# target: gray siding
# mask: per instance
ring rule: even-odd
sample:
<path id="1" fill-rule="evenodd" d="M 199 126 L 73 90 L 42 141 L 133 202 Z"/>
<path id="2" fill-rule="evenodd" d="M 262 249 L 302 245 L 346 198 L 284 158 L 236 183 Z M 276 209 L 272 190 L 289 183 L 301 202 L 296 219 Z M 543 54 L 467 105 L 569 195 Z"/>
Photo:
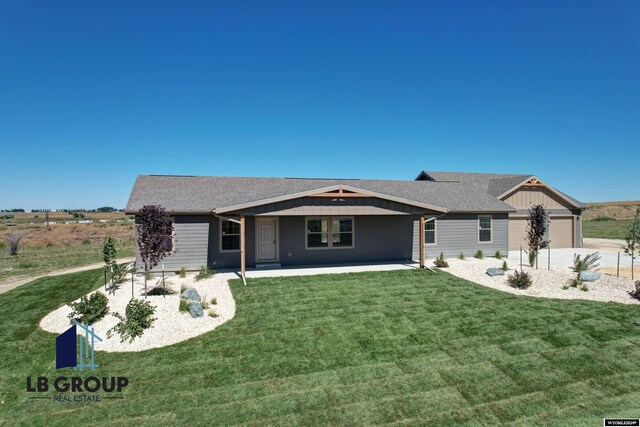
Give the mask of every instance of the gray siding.
<path id="1" fill-rule="evenodd" d="M 442 251 L 446 257 L 456 257 L 462 252 L 467 257 L 473 257 L 480 248 L 485 256 L 493 256 L 498 249 L 502 254 L 508 254 L 508 213 L 492 214 L 492 243 L 478 243 L 478 214 L 464 214 L 452 213 L 437 218 L 436 229 L 436 245 L 425 245 L 425 258 L 436 258 Z M 412 253 L 414 261 L 419 259 L 419 220 L 415 219 L 413 227 L 413 249 Z"/>
<path id="2" fill-rule="evenodd" d="M 208 263 L 211 268 L 221 269 L 222 268 L 240 268 L 240 251 L 232 252 L 220 252 L 220 219 L 213 217 L 211 220 L 212 224 L 210 229 L 209 238 L 209 252 Z M 255 223 L 253 217 L 245 217 L 246 249 L 246 263 L 247 267 L 253 267 L 255 263 Z"/>
<path id="3" fill-rule="evenodd" d="M 203 265 L 207 265 L 208 247 L 208 238 L 210 231 L 210 219 L 205 216 L 175 216 L 175 253 L 165 257 L 152 271 L 160 271 L 163 263 L 166 271 L 179 271 L 183 266 L 188 270 L 197 270 Z M 144 270 L 138 253 L 136 266 L 140 270 Z"/>
<path id="4" fill-rule="evenodd" d="M 283 266 L 292 265 L 331 264 L 386 261 L 407 261 L 411 259 L 413 224 L 413 216 L 355 216 L 354 221 L 354 249 L 305 249 L 306 230 L 305 229 L 305 217 L 280 217 L 280 262 Z"/>

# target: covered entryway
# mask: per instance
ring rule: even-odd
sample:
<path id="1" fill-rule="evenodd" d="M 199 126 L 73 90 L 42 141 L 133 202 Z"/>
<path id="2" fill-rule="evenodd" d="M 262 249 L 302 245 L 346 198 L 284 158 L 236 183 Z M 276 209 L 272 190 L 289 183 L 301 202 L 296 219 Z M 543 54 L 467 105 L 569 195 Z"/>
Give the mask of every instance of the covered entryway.
<path id="1" fill-rule="evenodd" d="M 256 217 L 256 262 L 274 262 L 278 260 L 278 253 L 277 249 L 278 245 L 278 218 L 274 217 Z"/>
<path id="2" fill-rule="evenodd" d="M 549 232 L 550 248 L 574 248 L 574 225 L 572 216 L 562 217 L 558 217 L 550 216 Z"/>
<path id="3" fill-rule="evenodd" d="M 525 249 L 529 246 L 526 240 L 527 218 L 525 217 L 510 217 L 509 220 L 508 232 L 509 236 L 509 250 L 519 250 L 521 247 Z"/>

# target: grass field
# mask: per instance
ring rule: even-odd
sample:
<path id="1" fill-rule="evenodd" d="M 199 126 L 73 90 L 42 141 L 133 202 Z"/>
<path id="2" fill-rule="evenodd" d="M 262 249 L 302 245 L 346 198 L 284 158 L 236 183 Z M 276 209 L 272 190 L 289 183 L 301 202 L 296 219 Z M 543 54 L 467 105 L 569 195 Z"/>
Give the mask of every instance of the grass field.
<path id="1" fill-rule="evenodd" d="M 627 232 L 627 227 L 631 224 L 632 220 L 630 219 L 617 219 L 619 220 L 609 219 L 611 220 L 601 221 L 588 220 L 583 221 L 583 237 L 592 238 L 625 239 Z"/>
<path id="2" fill-rule="evenodd" d="M 173 346 L 139 353 L 121 354 L 97 353 L 97 376 L 126 375 L 130 382 L 122 400 L 107 400 L 97 403 L 56 403 L 45 400 L 30 400 L 25 388 L 26 376 L 74 375 L 72 369 L 54 370 L 55 336 L 38 330 L 37 323 L 46 313 L 100 285 L 100 271 L 45 278 L 0 295 L 0 357 L 0 400 L 4 400 L 0 418 L 5 425 L 97 424 L 132 425 L 459 425 L 537 424 L 552 425 L 601 425 L 604 416 L 637 417 L 640 412 L 640 363 L 640 328 L 632 323 L 640 319 L 640 307 L 619 304 L 520 297 L 475 285 L 445 273 L 431 274 L 423 270 L 251 280 L 246 288 L 236 281 L 231 286 L 238 305 L 236 317 L 212 332 Z"/>
<path id="3" fill-rule="evenodd" d="M 81 266 L 101 261 L 102 243 L 107 235 L 111 235 L 117 241 L 118 257 L 133 257 L 135 249 L 134 225 L 128 221 L 122 212 L 86 214 L 96 220 L 103 219 L 112 221 L 108 223 L 97 222 L 86 224 L 54 224 L 47 228 L 43 223 L 42 213 L 15 213 L 15 218 L 0 221 L 0 281 L 9 277 L 22 276 L 31 276 L 65 268 Z M 21 246 L 18 256 L 9 256 L 6 238 L 8 234 L 13 232 L 19 233 L 22 237 Z M 73 220 L 73 216 L 67 213 L 52 213 L 50 220 L 55 221 Z M 6 226 L 9 221 L 15 222 L 16 226 Z M 37 224 L 28 224 L 35 220 Z"/>

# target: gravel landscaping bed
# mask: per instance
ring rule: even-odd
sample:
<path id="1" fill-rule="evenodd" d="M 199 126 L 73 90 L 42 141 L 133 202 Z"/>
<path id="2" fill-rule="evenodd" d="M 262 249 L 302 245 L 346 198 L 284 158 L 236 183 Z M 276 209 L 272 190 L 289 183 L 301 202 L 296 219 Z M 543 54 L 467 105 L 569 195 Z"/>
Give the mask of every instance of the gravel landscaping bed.
<path id="1" fill-rule="evenodd" d="M 104 342 L 96 342 L 96 350 L 111 352 L 139 351 L 171 345 L 197 336 L 210 331 L 234 317 L 236 309 L 235 302 L 225 274 L 216 274 L 211 278 L 195 282 L 195 274 L 188 274 L 184 279 L 174 275 L 166 279 L 166 286 L 177 292 L 173 295 L 159 296 L 148 296 L 146 300 L 156 307 L 154 315 L 156 319 L 153 325 L 131 343 L 120 341 L 120 336 L 116 334 L 107 339 L 107 331 L 117 324 L 119 320 L 111 314 L 117 312 L 124 316 L 126 306 L 132 297 L 130 280 L 121 285 L 114 295 L 108 295 L 109 314 L 92 325 Z M 180 291 L 181 287 L 193 287 L 208 303 L 216 297 L 216 304 L 209 304 L 209 309 L 214 309 L 218 317 L 209 317 L 207 308 L 202 318 L 192 318 L 189 313 L 179 311 Z M 72 309 L 66 304 L 45 316 L 40 322 L 40 327 L 46 331 L 58 334 L 72 326 L 68 317 Z M 144 299 L 144 277 L 137 277 L 134 281 L 134 295 L 140 299 Z M 157 277 L 147 282 L 149 290 L 159 281 Z M 104 293 L 104 288 L 96 291 Z M 78 327 L 78 334 L 82 331 Z"/>
<path id="2" fill-rule="evenodd" d="M 453 259 L 447 259 L 450 267 L 443 270 L 461 278 L 492 288 L 515 294 L 548 298 L 567 299 L 576 299 L 618 302 L 628 304 L 636 304 L 640 302 L 630 296 L 628 292 L 634 290 L 634 285 L 631 279 L 602 274 L 600 279 L 594 282 L 586 282 L 589 291 L 583 291 L 578 288 L 569 287 L 568 289 L 562 289 L 570 280 L 576 277 L 576 273 L 570 269 L 553 267 L 549 270 L 540 265 L 538 270 L 527 265 L 523 266 L 523 270 L 531 274 L 533 285 L 527 289 L 523 290 L 510 287 L 507 283 L 507 275 L 513 274 L 515 268 L 519 268 L 519 261 L 506 259 L 510 270 L 503 276 L 491 277 L 485 273 L 488 268 L 498 268 L 502 266 L 503 261 L 492 258 L 482 259 L 470 258 L 465 260 Z"/>

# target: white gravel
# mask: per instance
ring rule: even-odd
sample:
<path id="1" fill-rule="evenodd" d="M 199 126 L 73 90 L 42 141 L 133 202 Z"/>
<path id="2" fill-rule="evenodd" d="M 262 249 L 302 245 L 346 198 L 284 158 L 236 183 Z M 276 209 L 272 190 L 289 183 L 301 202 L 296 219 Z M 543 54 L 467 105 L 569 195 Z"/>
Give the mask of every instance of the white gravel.
<path id="1" fill-rule="evenodd" d="M 531 274 L 533 285 L 526 290 L 522 290 L 510 287 L 507 283 L 507 275 L 513 274 L 515 268 L 519 268 L 519 263 L 515 260 L 506 260 L 510 269 L 504 276 L 496 276 L 492 277 L 486 274 L 487 269 L 493 267 L 498 268 L 502 266 L 503 261 L 492 258 L 481 260 L 473 258 L 463 260 L 455 259 L 447 259 L 450 267 L 443 270 L 457 276 L 484 286 L 519 295 L 526 295 L 546 298 L 591 300 L 602 301 L 610 301 L 628 304 L 636 304 L 640 302 L 630 296 L 628 292 L 636 288 L 630 279 L 602 274 L 600 279 L 594 282 L 586 282 L 589 291 L 583 291 L 578 288 L 569 287 L 568 289 L 562 289 L 570 280 L 576 277 L 576 273 L 565 267 L 552 267 L 550 271 L 540 265 L 538 270 L 524 265 L 523 270 Z"/>
<path id="2" fill-rule="evenodd" d="M 132 289 L 130 280 L 121 285 L 114 295 L 107 295 L 109 300 L 109 314 L 93 325 L 96 334 L 102 338 L 102 342 L 96 342 L 96 351 L 119 352 L 139 351 L 171 345 L 200 335 L 210 331 L 234 317 L 236 309 L 235 301 L 228 285 L 225 273 L 219 273 L 210 279 L 195 281 L 195 274 L 189 274 L 184 278 L 173 276 L 166 278 L 166 285 L 176 291 L 176 294 L 164 296 L 150 296 L 146 299 L 157 309 L 153 315 L 156 319 L 151 328 L 131 343 L 127 341 L 121 343 L 119 334 L 114 334 L 111 338 L 107 338 L 107 333 L 119 320 L 110 313 L 117 312 L 124 316 L 126 306 L 131 299 Z M 214 296 L 218 302 L 214 305 L 209 304 L 209 309 L 214 309 L 218 317 L 210 317 L 206 308 L 203 317 L 193 318 L 187 313 L 179 311 L 179 294 L 182 285 L 186 287 L 194 287 L 200 295 L 209 303 Z M 68 318 L 71 308 L 66 304 L 50 313 L 41 320 L 40 326 L 43 330 L 58 334 L 69 328 L 71 324 Z M 134 294 L 137 298 L 144 299 L 144 277 L 137 277 L 134 281 Z M 154 278 L 148 282 L 149 289 L 160 279 Z M 96 291 L 104 293 L 104 288 Z"/>

